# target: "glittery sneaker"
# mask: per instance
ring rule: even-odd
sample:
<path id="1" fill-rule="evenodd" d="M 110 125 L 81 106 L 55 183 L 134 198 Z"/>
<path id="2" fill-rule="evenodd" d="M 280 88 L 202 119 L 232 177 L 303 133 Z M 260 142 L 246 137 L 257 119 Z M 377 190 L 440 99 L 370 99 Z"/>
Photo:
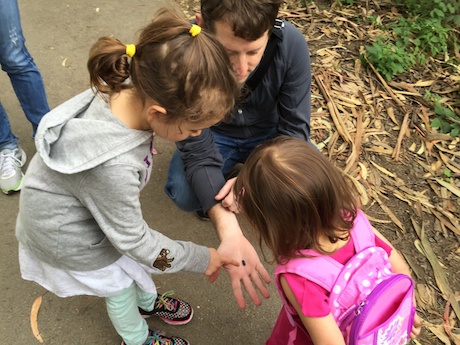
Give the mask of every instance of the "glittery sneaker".
<path id="1" fill-rule="evenodd" d="M 0 151 L 0 187 L 3 193 L 7 194 L 18 191 L 21 189 L 23 177 L 22 168 L 26 161 L 26 155 L 24 151 L 19 147 L 15 149 L 4 149 Z"/>
<path id="2" fill-rule="evenodd" d="M 186 340 L 182 338 L 172 336 L 170 337 L 165 335 L 165 333 L 159 330 L 149 330 L 148 336 L 143 345 L 190 345 L 190 343 Z M 125 345 L 125 344 L 124 340 L 121 344 L 121 345 Z"/>
<path id="3" fill-rule="evenodd" d="M 139 307 L 139 311 L 144 318 L 147 318 L 152 316 L 156 316 L 162 319 L 166 323 L 174 325 L 182 325 L 188 323 L 192 319 L 193 315 L 193 310 L 191 306 L 186 302 L 180 299 L 172 297 L 174 293 L 173 291 L 168 291 L 157 297 L 154 303 L 154 309 L 151 311 L 146 311 L 140 308 Z"/>

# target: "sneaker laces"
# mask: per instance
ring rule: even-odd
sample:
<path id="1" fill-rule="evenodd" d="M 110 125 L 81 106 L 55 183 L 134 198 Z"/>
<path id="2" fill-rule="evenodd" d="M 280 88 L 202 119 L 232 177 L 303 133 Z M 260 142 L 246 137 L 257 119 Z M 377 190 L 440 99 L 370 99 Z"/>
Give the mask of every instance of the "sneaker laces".
<path id="1" fill-rule="evenodd" d="M 160 296 L 158 296 L 155 305 L 155 309 L 159 309 L 164 308 L 169 311 L 173 311 L 176 310 L 177 304 L 177 300 L 171 297 L 173 296 L 175 291 L 171 290 L 164 293 Z"/>
<path id="2" fill-rule="evenodd" d="M 164 333 L 158 330 L 154 330 L 149 332 L 149 337 L 148 335 L 147 340 L 150 340 L 155 341 L 150 344 L 152 345 L 170 345 L 174 343 L 171 340 L 164 337 L 163 338 Z"/>
<path id="3" fill-rule="evenodd" d="M 16 167 L 20 167 L 22 163 L 21 160 L 16 157 L 17 152 L 18 153 L 19 149 L 16 149 L 12 150 L 8 150 L 9 152 L 5 153 L 6 149 L 0 153 L 0 168 L 2 175 L 2 176 L 7 177 L 14 174 L 15 170 Z"/>

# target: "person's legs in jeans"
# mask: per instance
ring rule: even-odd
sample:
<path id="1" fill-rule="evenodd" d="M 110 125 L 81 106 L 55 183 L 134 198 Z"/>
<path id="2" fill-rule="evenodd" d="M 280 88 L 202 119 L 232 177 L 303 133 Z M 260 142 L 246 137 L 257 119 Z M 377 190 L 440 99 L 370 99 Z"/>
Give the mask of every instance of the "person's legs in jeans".
<path id="1" fill-rule="evenodd" d="M 168 175 L 168 179 L 165 188 L 166 193 L 177 206 L 184 211 L 189 212 L 201 211 L 201 205 L 186 176 L 182 160 L 178 151 L 176 151 L 171 160 Z M 223 166 L 222 170 L 224 175 L 227 175 L 237 163 L 243 163 L 254 148 L 261 143 L 274 137 L 275 131 L 274 129 L 263 135 L 246 139 L 238 139 L 213 133 L 215 142 L 221 153 L 223 158 Z"/>
<path id="2" fill-rule="evenodd" d="M 168 172 L 168 178 L 164 189 L 165 192 L 178 208 L 186 212 L 194 212 L 201 209 L 201 205 L 186 176 L 182 159 L 178 150 L 177 149 L 171 160 Z"/>
<path id="3" fill-rule="evenodd" d="M 233 138 L 213 132 L 214 139 L 217 146 L 218 147 L 223 158 L 224 163 L 222 169 L 224 176 L 228 175 L 237 163 L 244 163 L 249 155 L 255 147 L 275 136 L 275 129 L 272 129 L 261 135 L 244 139 Z"/>
<path id="4" fill-rule="evenodd" d="M 202 210 L 200 202 L 190 184 L 185 173 L 184 165 L 179 151 L 177 149 L 171 160 L 168 172 L 168 178 L 165 187 L 165 192 L 175 204 L 177 207 L 186 212 L 197 212 L 200 218 L 206 217 Z M 231 144 L 231 137 L 224 148 L 219 147 L 220 151 L 225 153 L 224 160 L 224 166 L 226 166 L 226 158 L 233 162 L 233 153 L 237 153 Z M 229 161 L 228 165 L 231 165 L 230 170 L 233 166 Z"/>
<path id="5" fill-rule="evenodd" d="M 42 77 L 26 47 L 21 25 L 19 9 L 17 0 L 1 0 L 0 5 L 0 63 L 2 70 L 7 73 L 23 110 L 27 118 L 32 125 L 32 137 L 34 137 L 40 120 L 49 110 Z M 6 194 L 21 190 L 23 173 L 21 169 L 26 160 L 25 152 L 19 147 L 18 139 L 12 132 L 11 125 L 5 110 L 0 102 L 0 188 Z"/>
<path id="6" fill-rule="evenodd" d="M 0 151 L 4 149 L 10 149 L 12 150 L 18 148 L 18 138 L 13 134 L 11 130 L 11 126 L 5 110 L 0 101 Z"/>
<path id="7" fill-rule="evenodd" d="M 0 62 L 3 71 L 7 73 L 24 112 L 27 118 L 32 125 L 33 133 L 33 137 L 41 119 L 49 110 L 43 80 L 39 71 L 25 45 L 25 39 L 23 35 L 20 19 L 20 15 L 17 0 L 2 0 L 0 3 Z M 0 148 L 4 145 L 10 136 L 11 129 L 10 124 L 5 122 L 6 116 L 4 109 L 0 109 L 5 114 L 0 114 Z"/>

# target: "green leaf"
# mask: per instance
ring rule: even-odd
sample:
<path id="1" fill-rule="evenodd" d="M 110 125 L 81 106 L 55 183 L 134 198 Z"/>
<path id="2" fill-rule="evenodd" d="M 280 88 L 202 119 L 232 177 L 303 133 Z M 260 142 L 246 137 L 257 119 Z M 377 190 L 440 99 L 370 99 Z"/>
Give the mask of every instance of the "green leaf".
<path id="1" fill-rule="evenodd" d="M 450 133 L 452 129 L 450 123 L 449 123 L 446 121 L 441 120 L 441 132 L 444 133 Z"/>
<path id="2" fill-rule="evenodd" d="M 456 115 L 455 112 L 448 108 L 443 108 L 445 109 L 444 114 L 447 117 L 453 118 L 459 120 L 460 120 Z"/>
<path id="3" fill-rule="evenodd" d="M 441 123 L 440 119 L 436 117 L 437 118 L 433 119 L 430 125 L 433 128 L 439 128 L 441 127 Z"/>

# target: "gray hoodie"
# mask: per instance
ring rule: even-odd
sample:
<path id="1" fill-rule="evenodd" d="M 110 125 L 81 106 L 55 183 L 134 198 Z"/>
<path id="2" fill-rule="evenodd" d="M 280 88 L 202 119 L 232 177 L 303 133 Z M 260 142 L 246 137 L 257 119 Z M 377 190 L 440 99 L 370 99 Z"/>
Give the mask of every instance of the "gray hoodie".
<path id="1" fill-rule="evenodd" d="M 174 241 L 149 227 L 143 218 L 138 194 L 149 180 L 152 169 L 153 155 L 152 132 L 130 129 L 115 117 L 105 101 L 91 91 L 87 90 L 54 109 L 43 118 L 39 126 L 35 139 L 37 152 L 30 162 L 23 183 L 16 229 L 16 235 L 19 241 L 42 261 L 59 268 L 80 271 L 100 269 L 114 263 L 123 254 L 161 273 L 170 273 L 182 270 L 201 273 L 205 271 L 209 262 L 209 250 L 205 247 L 183 241 Z"/>

